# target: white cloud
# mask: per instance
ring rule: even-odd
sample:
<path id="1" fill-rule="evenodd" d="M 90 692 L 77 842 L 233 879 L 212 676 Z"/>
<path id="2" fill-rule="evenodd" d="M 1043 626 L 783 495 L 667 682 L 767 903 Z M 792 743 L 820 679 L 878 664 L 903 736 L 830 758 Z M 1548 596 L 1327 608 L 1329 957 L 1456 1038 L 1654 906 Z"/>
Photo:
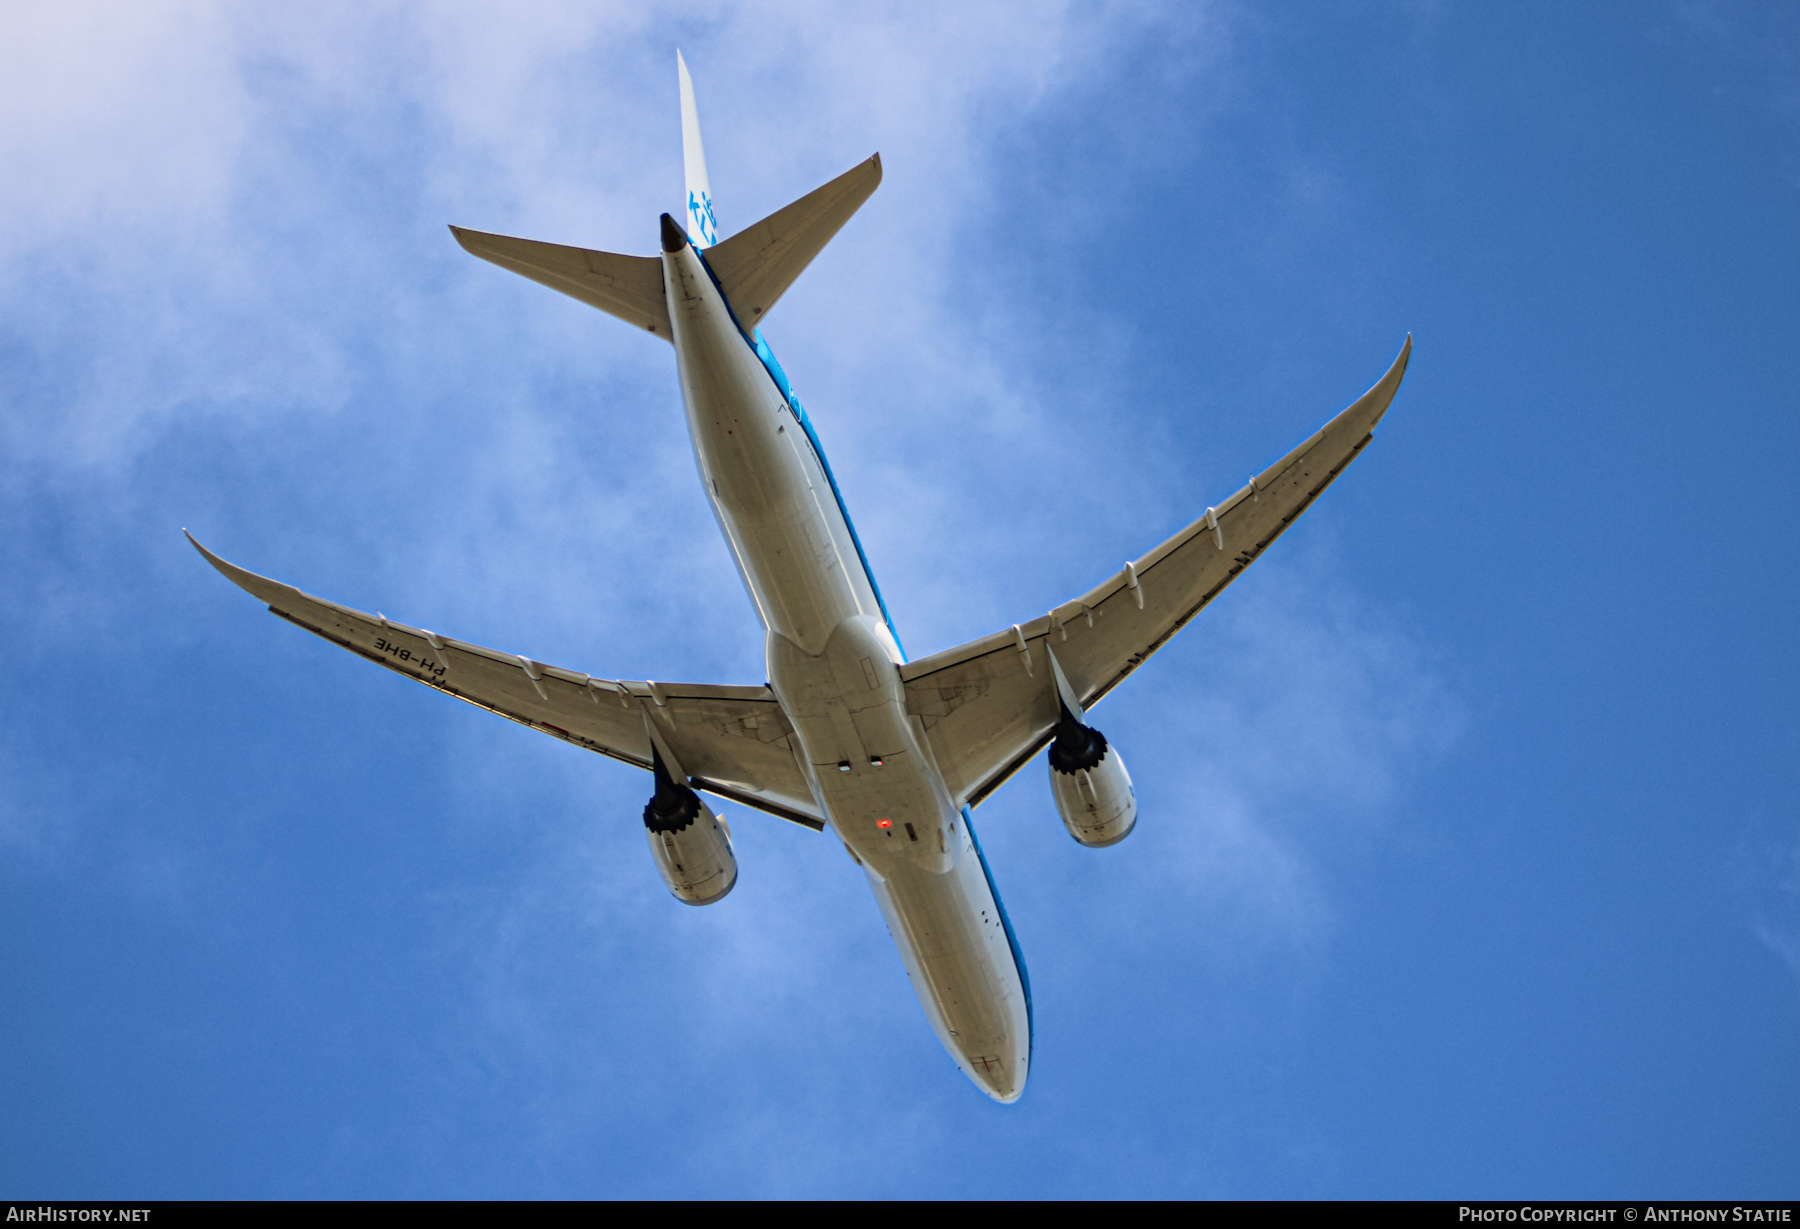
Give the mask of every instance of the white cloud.
<path id="1" fill-rule="evenodd" d="M 291 10 L 200 4 L 13 7 L 7 11 L 0 90 L 0 289 L 18 317 L 16 344 L 56 360 L 55 423 L 14 424 L 16 441 L 51 463 L 79 463 L 136 450 L 203 404 L 335 408 L 345 397 L 371 301 L 430 315 L 421 252 L 451 263 L 441 225 L 448 215 L 471 223 L 598 246 L 649 248 L 655 213 L 677 196 L 679 171 L 670 51 L 682 41 L 697 69 L 722 209 L 730 225 L 744 225 L 879 147 L 891 170 L 871 242 L 859 246 L 860 274 L 880 288 L 879 326 L 864 330 L 876 351 L 939 356 L 915 382 L 981 365 L 975 353 L 942 355 L 940 274 L 960 219 L 995 192 L 984 171 L 986 146 L 1049 90 L 1092 74 L 1122 36 L 1163 19 L 1129 4 L 1079 14 L 1066 5 L 529 5 L 330 5 Z M 494 276 L 454 253 L 458 281 Z M 419 227 L 394 232 L 390 216 Z"/>
<path id="2" fill-rule="evenodd" d="M 1796 978 L 1800 978 L 1800 841 L 1791 840 L 1774 850 L 1764 849 L 1762 859 L 1744 858 L 1753 893 L 1761 897 L 1759 915 L 1751 922 L 1751 930 L 1785 965 Z"/>
<path id="3" fill-rule="evenodd" d="M 121 225 L 137 230 L 165 221 L 190 226 L 196 220 L 216 221 L 232 190 L 238 149 L 254 120 L 236 60 L 239 52 L 224 6 L 202 3 L 74 3 L 8 5 L 0 19 L 0 260 L 49 242 L 73 241 Z"/>

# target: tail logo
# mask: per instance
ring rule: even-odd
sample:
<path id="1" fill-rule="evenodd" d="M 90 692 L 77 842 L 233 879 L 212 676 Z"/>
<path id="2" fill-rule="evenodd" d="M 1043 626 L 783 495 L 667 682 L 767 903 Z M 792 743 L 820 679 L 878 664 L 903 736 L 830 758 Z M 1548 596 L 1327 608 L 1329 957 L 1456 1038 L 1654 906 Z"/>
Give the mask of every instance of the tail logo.
<path id="1" fill-rule="evenodd" d="M 689 230 L 699 241 L 700 246 L 708 248 L 717 242 L 717 230 L 713 207 L 709 194 L 704 190 L 697 191 L 690 190 L 688 194 L 688 205 L 687 210 L 690 220 Z"/>

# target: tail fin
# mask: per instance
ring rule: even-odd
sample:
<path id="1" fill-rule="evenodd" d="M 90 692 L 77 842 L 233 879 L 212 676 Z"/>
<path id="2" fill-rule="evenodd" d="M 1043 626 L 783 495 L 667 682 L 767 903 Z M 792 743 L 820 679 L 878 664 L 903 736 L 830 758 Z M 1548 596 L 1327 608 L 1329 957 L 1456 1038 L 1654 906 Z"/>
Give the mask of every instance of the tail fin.
<path id="1" fill-rule="evenodd" d="M 687 229 L 697 247 L 708 248 L 718 242 L 718 228 L 713 208 L 691 76 L 679 49 L 677 54 L 682 130 L 683 157 L 687 200 Z"/>

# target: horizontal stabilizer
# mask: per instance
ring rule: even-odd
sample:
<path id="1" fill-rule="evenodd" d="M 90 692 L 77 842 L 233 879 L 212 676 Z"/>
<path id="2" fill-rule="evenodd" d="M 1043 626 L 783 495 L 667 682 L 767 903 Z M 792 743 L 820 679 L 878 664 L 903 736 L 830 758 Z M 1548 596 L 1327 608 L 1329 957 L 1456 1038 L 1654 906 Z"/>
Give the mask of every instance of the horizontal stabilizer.
<path id="1" fill-rule="evenodd" d="M 659 258 L 622 255 L 486 233 L 453 226 L 449 227 L 460 245 L 472 254 L 570 296 L 668 340 L 673 340 L 665 299 L 662 264 Z"/>
<path id="2" fill-rule="evenodd" d="M 882 176 L 879 153 L 811 193 L 707 250 L 706 259 L 743 328 L 755 326 L 812 260 L 879 186 Z"/>

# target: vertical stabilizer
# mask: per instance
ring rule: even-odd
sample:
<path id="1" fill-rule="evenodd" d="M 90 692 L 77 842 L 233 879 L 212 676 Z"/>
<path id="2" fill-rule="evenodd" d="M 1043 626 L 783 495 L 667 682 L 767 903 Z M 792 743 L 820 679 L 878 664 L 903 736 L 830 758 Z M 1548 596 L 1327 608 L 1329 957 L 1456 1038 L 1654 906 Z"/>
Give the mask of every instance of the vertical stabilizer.
<path id="1" fill-rule="evenodd" d="M 679 81 L 684 165 L 687 199 L 686 212 L 687 230 L 698 247 L 709 247 L 718 241 L 718 231 L 711 197 L 692 81 L 685 61 L 678 48 L 677 55 Z"/>

